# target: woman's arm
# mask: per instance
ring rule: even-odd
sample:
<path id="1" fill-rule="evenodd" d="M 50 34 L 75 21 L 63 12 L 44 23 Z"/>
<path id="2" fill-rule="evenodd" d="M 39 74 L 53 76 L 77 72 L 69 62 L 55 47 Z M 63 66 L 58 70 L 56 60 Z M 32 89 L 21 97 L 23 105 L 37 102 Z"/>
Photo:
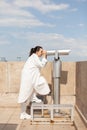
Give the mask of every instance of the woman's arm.
<path id="1" fill-rule="evenodd" d="M 44 67 L 46 65 L 47 61 L 47 55 L 46 51 L 43 51 L 42 57 L 43 57 L 41 61 L 37 55 L 35 55 L 34 61 L 36 66 L 40 68 Z"/>
<path id="2" fill-rule="evenodd" d="M 42 53 L 43 58 L 47 59 L 47 51 L 45 50 L 43 50 L 43 55 Z"/>

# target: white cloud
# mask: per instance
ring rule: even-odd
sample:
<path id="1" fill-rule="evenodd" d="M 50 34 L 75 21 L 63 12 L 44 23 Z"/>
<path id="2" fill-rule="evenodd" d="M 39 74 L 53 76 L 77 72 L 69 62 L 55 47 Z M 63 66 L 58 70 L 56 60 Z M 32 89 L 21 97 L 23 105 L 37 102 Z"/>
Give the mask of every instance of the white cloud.
<path id="1" fill-rule="evenodd" d="M 81 23 L 77 25 L 80 27 L 84 27 L 84 24 Z"/>
<path id="2" fill-rule="evenodd" d="M 64 16 L 59 16 L 49 15 L 48 17 L 52 18 L 53 19 L 59 19 L 60 20 L 64 18 Z"/>
<path id="3" fill-rule="evenodd" d="M 9 7 L 9 4 L 3 0 L 0 0 L 0 10 L 1 8 L 2 7 Z"/>
<path id="4" fill-rule="evenodd" d="M 48 48 L 53 49 L 51 48 L 58 49 L 65 49 L 63 48 L 74 50 L 82 50 L 80 51 L 84 50 L 87 45 L 87 40 L 82 40 L 74 38 L 70 37 L 72 38 L 65 37 L 64 35 L 55 33 L 42 33 L 30 32 L 26 32 L 26 33 L 22 31 L 23 32 L 16 32 L 8 31 L 8 33 L 3 32 L 4 35 L 5 33 L 5 37 L 0 38 L 0 44 L 8 44 L 9 42 L 7 36 L 8 38 L 8 34 L 10 38 L 12 37 L 13 38 L 21 41 L 22 40 L 26 42 L 27 43 L 34 43 L 41 44 L 43 47 L 43 45 Z M 11 39 L 10 40 L 11 43 Z M 9 24 L 9 21 L 8 22 Z"/>
<path id="5" fill-rule="evenodd" d="M 74 28 L 76 26 L 74 25 L 66 25 L 66 28 Z"/>
<path id="6" fill-rule="evenodd" d="M 77 44 L 77 48 L 78 47 L 78 43 L 80 43 L 76 40 L 78 39 L 70 38 L 66 38 L 64 35 L 55 33 L 37 33 L 33 32 L 19 33 L 12 33 L 11 31 L 11 36 L 12 34 L 15 38 L 19 39 L 23 39 L 27 41 L 29 43 L 31 41 L 36 42 L 37 40 L 37 43 L 42 43 L 44 46 L 44 44 L 48 44 L 49 42 L 50 46 L 49 45 L 50 49 L 52 45 L 53 46 L 56 48 L 57 47 L 63 48 L 67 47 L 71 48 L 75 48 Z M 62 45 L 63 43 L 63 47 Z"/>
<path id="7" fill-rule="evenodd" d="M 47 43 L 49 42 L 52 43 L 55 42 L 53 43 L 57 42 L 58 44 L 58 41 L 63 40 L 64 40 L 64 36 L 60 34 L 52 33 L 40 33 L 30 32 L 32 33 L 28 33 L 24 34 L 25 33 L 18 34 L 15 36 L 20 37 L 24 39 L 27 39 L 29 41 L 32 39 L 36 41 L 39 41 L 40 40 L 43 44 L 44 42 Z"/>
<path id="8" fill-rule="evenodd" d="M 9 43 L 9 40 L 7 36 L 9 34 L 9 37 L 11 37 L 18 41 L 20 40 L 20 43 L 17 43 L 20 45 L 17 45 L 22 47 L 21 48 L 23 49 L 23 45 L 26 43 L 26 44 L 28 48 L 25 49 L 28 49 L 27 51 L 29 51 L 29 48 L 31 48 L 33 46 L 40 45 L 44 48 L 48 50 L 49 48 L 49 50 L 54 49 L 70 49 L 71 51 L 70 55 L 75 58 L 75 57 L 79 57 L 81 55 L 82 57 L 86 57 L 87 55 L 87 38 L 86 40 L 82 40 L 74 38 L 70 37 L 72 38 L 65 37 L 64 35 L 55 33 L 44 33 L 28 32 L 14 32 L 8 31 L 8 34 L 6 35 L 5 33 L 5 37 L 0 37 L 0 44 L 8 44 L 12 44 L 13 48 L 15 46 L 16 48 L 15 43 L 10 43 L 11 41 L 11 38 Z M 24 44 L 22 42 L 22 46 L 21 45 L 21 41 L 25 41 L 25 43 Z"/>
<path id="9" fill-rule="evenodd" d="M 77 2 L 87 2 L 87 0 L 77 0 Z"/>
<path id="10" fill-rule="evenodd" d="M 56 25 L 52 25 L 47 23 L 46 24 L 37 19 L 37 18 L 28 11 L 24 11 L 26 10 L 19 8 L 21 7 L 17 7 L 17 5 L 15 5 L 12 3 L 7 3 L 3 0 L 1 0 L 0 3 L 0 26 L 10 26 L 17 27 L 15 26 L 20 27 L 30 27 L 28 28 L 38 26 L 44 26 L 53 27 Z"/>
<path id="11" fill-rule="evenodd" d="M 66 25 L 67 28 L 73 28 L 71 29 L 79 27 L 81 28 L 85 26 L 83 23 L 79 23 L 81 24 L 73 25 Z"/>
<path id="12" fill-rule="evenodd" d="M 1 29 L 0 31 L 2 35 L 3 33 L 3 38 L 0 34 L 0 45 L 12 44 L 13 50 L 15 45 L 15 48 L 19 47 L 23 49 L 23 44 L 27 49 L 27 46 L 32 46 L 36 44 L 40 44 L 48 49 L 71 49 L 72 51 L 72 57 L 78 55 L 79 58 L 80 53 L 82 56 L 86 56 L 87 44 L 87 40 L 85 37 L 85 41 L 70 37 L 70 38 L 63 36 L 65 35 L 54 33 L 46 33 L 47 32 L 52 32 L 56 31 L 61 32 L 61 30 L 56 30 L 59 29 L 59 28 L 51 30 L 47 29 L 48 30 L 42 29 L 34 28 L 37 32 L 41 31 L 43 32 L 42 33 L 30 32 L 29 28 L 26 32 L 26 29 L 27 28 L 43 26 L 50 27 L 54 27 L 55 25 L 47 23 L 43 23 L 45 22 L 39 20 L 40 16 L 38 19 L 36 16 L 38 16 L 39 13 L 35 16 L 33 11 L 37 10 L 41 12 L 40 14 L 41 16 L 41 13 L 44 13 L 43 17 L 44 16 L 54 18 L 54 22 L 52 19 L 51 23 L 54 23 L 55 22 L 57 25 L 57 20 L 65 18 L 65 14 L 66 14 L 63 10 L 67 10 L 68 8 L 68 11 L 75 12 L 79 10 L 76 8 L 74 8 L 70 9 L 70 5 L 68 4 L 60 3 L 62 4 L 53 3 L 56 1 L 50 0 L 0 0 L 0 25 Z M 72 23 L 69 24 L 71 25 L 67 25 L 68 28 L 75 29 L 80 27 L 84 27 L 84 23 L 76 24 L 72 25 Z M 58 17 L 55 18 L 55 15 L 49 13 L 53 11 L 62 11 L 62 13 L 57 13 L 58 15 L 54 14 Z M 9 28 L 11 29 L 6 30 L 8 28 L 5 28 L 3 30 L 3 26 L 9 27 L 17 27 L 15 30 L 15 32 L 11 32 L 13 31 L 11 30 L 15 28 Z M 77 0 L 79 1 L 86 2 L 86 0 Z M 19 27 L 23 28 L 23 29 L 20 30 L 18 27 Z M 32 9 L 30 13 L 30 11 L 29 9 Z M 43 31 L 45 30 L 45 32 L 44 34 Z M 62 25 L 61 23 L 60 27 Z M 46 22 L 45 19 L 44 21 Z M 26 27 L 25 29 L 24 28 L 24 27 Z M 22 42 L 22 47 L 21 45 Z M 31 13 L 32 11 L 33 13 Z M 15 43 L 16 41 L 16 45 Z M 17 45 L 18 42 L 18 46 Z M 74 50 L 74 54 L 73 52 Z M 5 53 L 4 51 L 3 53 Z M 33 10 L 34 9 L 36 10 Z M 42 19 L 42 16 L 41 17 Z"/>
<path id="13" fill-rule="evenodd" d="M 10 43 L 11 42 L 4 37 L 0 37 L 0 45 L 4 45 L 8 44 L 9 46 Z"/>
<path id="14" fill-rule="evenodd" d="M 87 38 L 87 34 L 85 34 L 84 37 Z"/>
<path id="15" fill-rule="evenodd" d="M 36 19 L 31 19 L 17 18 L 1 18 L 0 21 L 0 26 L 12 26 L 16 27 L 14 26 L 19 27 L 29 27 L 29 28 L 33 26 L 45 26 L 45 24 L 41 22 Z M 51 26 L 49 24 L 46 26 Z"/>
<path id="16" fill-rule="evenodd" d="M 0 0 L 0 15 L 4 17 L 5 16 L 6 17 L 6 16 L 9 16 L 9 17 L 11 16 L 12 17 L 13 16 L 14 17 L 14 16 L 25 16 L 26 17 L 34 18 L 34 15 L 31 14 L 30 12 L 28 12 L 17 7 L 17 6 L 13 5 L 12 3 L 7 3 L 7 2 L 5 2 L 4 0 Z M 3 15 L 5 15 L 3 16 Z"/>
<path id="17" fill-rule="evenodd" d="M 79 10 L 77 8 L 73 8 L 69 10 L 72 12 L 75 12 Z"/>
<path id="18" fill-rule="evenodd" d="M 62 4 L 57 4 L 51 3 L 51 1 L 46 2 L 46 0 L 45 1 L 41 0 L 31 0 L 33 1 L 29 0 L 25 0 L 27 1 L 21 0 L 16 0 L 15 3 L 17 6 L 22 7 L 32 7 L 42 12 L 43 13 L 54 11 L 59 10 L 67 10 L 65 9 L 69 8 L 69 4 L 65 4 L 61 3 Z"/>

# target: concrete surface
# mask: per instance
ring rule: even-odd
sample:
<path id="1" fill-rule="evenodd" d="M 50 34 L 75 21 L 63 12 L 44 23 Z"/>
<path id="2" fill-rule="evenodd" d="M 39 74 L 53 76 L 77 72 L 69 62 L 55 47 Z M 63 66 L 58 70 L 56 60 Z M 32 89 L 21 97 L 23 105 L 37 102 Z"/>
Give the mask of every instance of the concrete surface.
<path id="1" fill-rule="evenodd" d="M 59 130 L 57 129 L 62 130 L 87 130 L 87 128 L 84 124 L 76 110 L 75 109 L 74 119 L 74 123 L 72 124 L 52 124 L 54 123 L 50 124 L 46 124 L 46 125 L 44 124 L 32 125 L 30 120 L 21 120 L 19 119 L 20 115 L 20 106 L 21 105 L 17 104 L 17 100 L 18 94 L 12 93 L 14 94 L 10 93 L 12 94 L 0 94 L 0 130 L 30 130 L 28 129 L 33 130 L 47 130 L 45 129 L 54 130 Z"/>

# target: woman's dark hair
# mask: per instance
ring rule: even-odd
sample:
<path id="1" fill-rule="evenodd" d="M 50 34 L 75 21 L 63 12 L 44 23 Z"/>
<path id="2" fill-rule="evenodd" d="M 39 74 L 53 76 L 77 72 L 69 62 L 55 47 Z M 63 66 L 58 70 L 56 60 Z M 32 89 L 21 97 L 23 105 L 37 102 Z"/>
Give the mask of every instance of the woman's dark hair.
<path id="1" fill-rule="evenodd" d="M 41 49 L 43 48 L 40 46 L 36 46 L 35 48 L 31 48 L 29 55 L 30 56 L 34 53 L 35 53 Z"/>

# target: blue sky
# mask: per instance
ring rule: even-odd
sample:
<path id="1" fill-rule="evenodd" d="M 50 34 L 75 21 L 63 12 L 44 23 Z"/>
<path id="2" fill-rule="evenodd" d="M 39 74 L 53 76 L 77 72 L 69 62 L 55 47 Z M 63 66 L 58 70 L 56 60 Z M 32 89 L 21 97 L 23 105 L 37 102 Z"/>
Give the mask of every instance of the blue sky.
<path id="1" fill-rule="evenodd" d="M 33 47 L 37 45 L 38 45 L 42 46 L 45 50 L 59 49 L 57 50 L 66 49 L 70 49 L 71 53 L 67 56 L 62 56 L 61 59 L 65 61 L 82 61 L 87 60 L 87 0 L 0 0 L 0 58 L 4 57 L 9 61 L 16 61 L 17 57 L 21 57 L 21 60 L 25 60 L 27 59 L 29 50 Z"/>

